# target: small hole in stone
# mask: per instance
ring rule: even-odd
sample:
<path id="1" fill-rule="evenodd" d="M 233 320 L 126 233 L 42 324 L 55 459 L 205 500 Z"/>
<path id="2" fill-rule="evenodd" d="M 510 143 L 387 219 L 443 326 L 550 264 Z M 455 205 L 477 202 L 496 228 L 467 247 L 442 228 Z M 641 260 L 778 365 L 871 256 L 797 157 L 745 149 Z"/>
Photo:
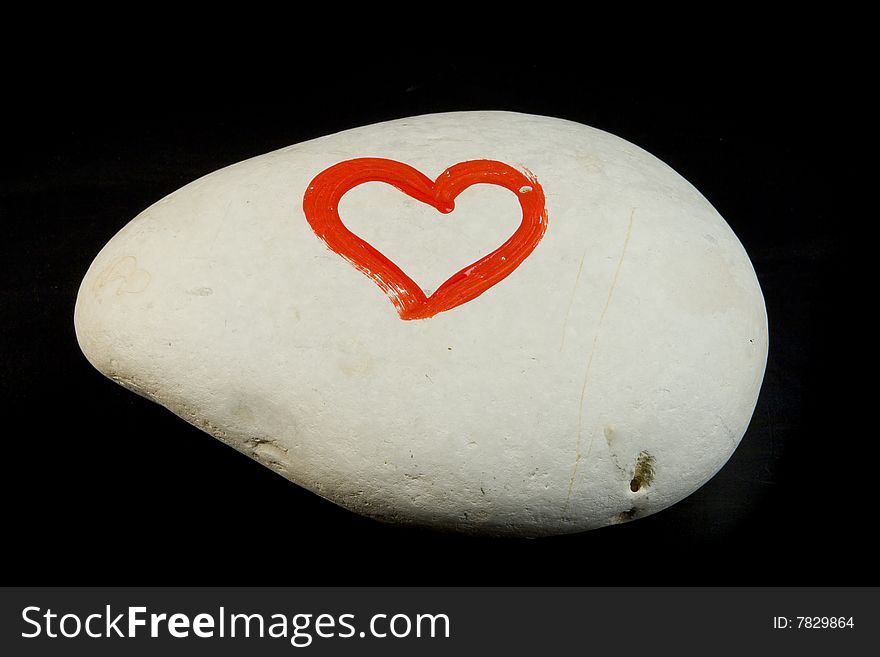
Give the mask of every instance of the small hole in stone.
<path id="1" fill-rule="evenodd" d="M 635 518 L 637 513 L 637 508 L 633 506 L 630 510 L 619 513 L 617 517 L 618 522 L 626 522 L 631 520 Z"/>
<path id="2" fill-rule="evenodd" d="M 533 191 L 533 188 L 530 186 L 523 186 L 519 189 L 520 193 L 527 193 Z"/>
<path id="3" fill-rule="evenodd" d="M 652 484 L 654 477 L 654 466 L 655 458 L 646 451 L 641 451 L 634 468 L 633 476 L 630 483 L 630 489 L 633 493 L 640 491 L 643 487 L 647 487 Z"/>

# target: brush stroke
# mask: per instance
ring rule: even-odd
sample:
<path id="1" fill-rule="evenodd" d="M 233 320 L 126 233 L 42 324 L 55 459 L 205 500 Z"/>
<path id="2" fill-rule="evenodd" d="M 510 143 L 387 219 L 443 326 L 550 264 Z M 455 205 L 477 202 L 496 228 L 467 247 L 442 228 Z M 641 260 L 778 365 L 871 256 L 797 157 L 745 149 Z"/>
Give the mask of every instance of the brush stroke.
<path id="1" fill-rule="evenodd" d="M 448 168 L 433 181 L 413 167 L 397 161 L 380 158 L 357 158 L 338 163 L 319 173 L 308 186 L 303 198 L 303 211 L 313 231 L 328 247 L 370 278 L 387 294 L 402 320 L 426 319 L 471 301 L 508 276 L 531 254 L 546 232 L 548 221 L 544 192 L 534 175 L 493 160 L 476 160 L 461 162 Z M 522 223 L 509 239 L 498 248 L 454 274 L 429 296 L 393 262 L 373 246 L 346 228 L 338 213 L 339 202 L 347 191 L 367 182 L 384 182 L 445 214 L 453 212 L 455 197 L 474 184 L 493 184 L 509 190 L 516 195 L 522 210 Z"/>

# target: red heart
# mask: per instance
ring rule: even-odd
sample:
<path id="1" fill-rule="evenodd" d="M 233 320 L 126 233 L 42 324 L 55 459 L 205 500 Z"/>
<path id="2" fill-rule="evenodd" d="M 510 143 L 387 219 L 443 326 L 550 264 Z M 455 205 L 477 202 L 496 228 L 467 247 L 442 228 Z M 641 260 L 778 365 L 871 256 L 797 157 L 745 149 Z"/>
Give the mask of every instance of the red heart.
<path id="1" fill-rule="evenodd" d="M 304 195 L 303 210 L 312 229 L 330 248 L 376 282 L 396 307 L 401 319 L 408 320 L 429 318 L 472 300 L 509 275 L 530 255 L 546 231 L 548 218 L 543 190 L 533 175 L 527 175 L 502 162 L 487 160 L 465 161 L 449 167 L 434 182 L 412 167 L 397 161 L 379 158 L 359 158 L 341 162 L 324 170 L 313 179 Z M 454 210 L 454 200 L 462 191 L 475 184 L 494 184 L 505 188 L 516 194 L 522 209 L 522 222 L 512 236 L 497 249 L 459 271 L 443 283 L 430 297 L 394 263 L 371 245 L 347 229 L 338 215 L 338 202 L 350 189 L 367 182 L 386 182 L 413 198 L 434 207 L 444 215 Z"/>

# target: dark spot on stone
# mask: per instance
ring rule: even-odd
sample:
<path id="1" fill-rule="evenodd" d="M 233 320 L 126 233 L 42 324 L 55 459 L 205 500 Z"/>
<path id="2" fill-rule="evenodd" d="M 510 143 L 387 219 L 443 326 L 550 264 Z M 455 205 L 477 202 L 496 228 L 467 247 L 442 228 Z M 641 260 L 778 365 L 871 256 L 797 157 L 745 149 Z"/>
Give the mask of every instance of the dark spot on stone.
<path id="1" fill-rule="evenodd" d="M 630 483 L 630 491 L 637 492 L 644 487 L 650 486 L 654 478 L 654 470 L 655 458 L 646 451 L 642 451 L 639 455 L 635 466 L 633 476 Z"/>
<path id="2" fill-rule="evenodd" d="M 633 507 L 627 511 L 622 512 L 618 514 L 617 518 L 618 522 L 626 522 L 631 520 L 635 518 L 637 513 L 637 507 Z"/>

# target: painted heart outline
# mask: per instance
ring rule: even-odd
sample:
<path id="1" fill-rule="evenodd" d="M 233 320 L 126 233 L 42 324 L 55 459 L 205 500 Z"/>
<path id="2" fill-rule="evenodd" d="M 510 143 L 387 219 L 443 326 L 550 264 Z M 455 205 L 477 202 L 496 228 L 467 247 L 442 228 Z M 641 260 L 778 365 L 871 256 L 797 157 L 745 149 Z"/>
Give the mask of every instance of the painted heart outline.
<path id="1" fill-rule="evenodd" d="M 388 296 L 402 320 L 426 319 L 469 302 L 508 276 L 531 254 L 546 232 L 548 220 L 543 189 L 531 172 L 522 172 L 502 162 L 493 160 L 471 160 L 452 165 L 433 181 L 416 169 L 398 161 L 381 158 L 354 158 L 331 166 L 319 173 L 310 183 L 303 197 L 303 211 L 313 231 L 330 248 L 375 282 Z M 522 221 L 511 237 L 495 250 L 454 274 L 429 296 L 392 261 L 370 244 L 346 228 L 338 213 L 339 202 L 347 191 L 367 182 L 384 182 L 445 214 L 453 212 L 455 197 L 474 184 L 493 184 L 509 190 L 516 195 L 522 210 Z"/>

